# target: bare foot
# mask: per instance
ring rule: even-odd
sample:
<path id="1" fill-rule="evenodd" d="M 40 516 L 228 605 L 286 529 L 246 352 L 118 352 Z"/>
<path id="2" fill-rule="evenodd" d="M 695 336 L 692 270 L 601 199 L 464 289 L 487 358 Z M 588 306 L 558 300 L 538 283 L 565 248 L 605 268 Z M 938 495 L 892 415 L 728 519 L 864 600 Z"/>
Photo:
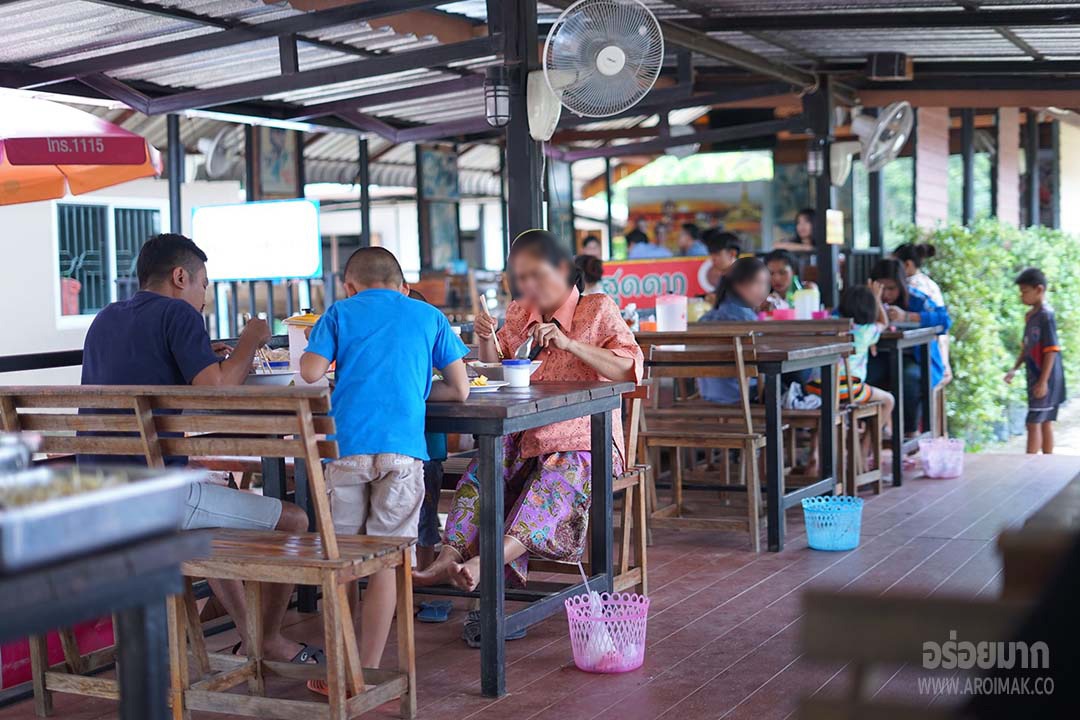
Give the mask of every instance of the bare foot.
<path id="1" fill-rule="evenodd" d="M 430 586 L 444 584 L 450 582 L 450 576 L 451 564 L 437 562 L 421 570 L 414 569 L 412 573 L 413 580 L 413 584 L 419 586 Z"/>
<path id="2" fill-rule="evenodd" d="M 455 587 L 462 590 L 470 591 L 475 590 L 479 582 L 478 562 L 474 562 L 475 558 L 465 563 L 454 563 L 451 567 L 449 573 L 449 582 Z"/>

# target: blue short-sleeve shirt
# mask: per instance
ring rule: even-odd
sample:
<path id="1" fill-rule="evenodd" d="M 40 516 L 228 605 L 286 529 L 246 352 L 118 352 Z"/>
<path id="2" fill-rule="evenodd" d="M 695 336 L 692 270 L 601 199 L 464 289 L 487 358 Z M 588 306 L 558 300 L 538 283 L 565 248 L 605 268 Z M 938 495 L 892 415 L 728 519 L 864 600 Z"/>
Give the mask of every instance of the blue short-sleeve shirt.
<path id="1" fill-rule="evenodd" d="M 336 363 L 332 414 L 335 418 L 340 456 L 395 453 L 425 460 L 429 459 L 425 438 L 425 403 L 431 388 L 433 369 L 442 369 L 465 356 L 469 350 L 455 334 L 445 316 L 433 306 L 388 289 L 369 289 L 331 306 L 312 330 L 306 350 Z"/>

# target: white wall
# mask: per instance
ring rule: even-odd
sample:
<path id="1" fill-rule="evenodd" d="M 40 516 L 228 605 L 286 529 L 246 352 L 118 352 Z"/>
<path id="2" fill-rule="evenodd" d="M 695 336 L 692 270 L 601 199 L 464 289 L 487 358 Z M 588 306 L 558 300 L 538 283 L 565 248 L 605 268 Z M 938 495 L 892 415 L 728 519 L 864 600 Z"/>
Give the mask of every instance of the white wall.
<path id="1" fill-rule="evenodd" d="M 81 348 L 92 316 L 62 316 L 60 312 L 60 296 L 55 213 L 55 201 L 0 207 L 0 307 L 6 318 L 4 332 L 0 333 L 0 355 L 34 353 Z M 169 224 L 166 181 L 147 179 L 128 183 L 105 190 L 64 199 L 69 202 L 105 202 L 143 207 L 161 207 L 161 228 L 167 231 Z M 183 185 L 182 200 L 184 208 L 183 231 L 190 233 L 190 211 L 193 206 L 235 202 L 244 199 L 237 182 L 194 182 Z M 21 382 L 50 383 L 78 382 L 78 368 L 51 371 L 6 374 L 0 378 L 4 384 Z"/>
<path id="2" fill-rule="evenodd" d="M 1060 229 L 1071 234 L 1080 234 L 1080 204 L 1076 201 L 1080 196 L 1080 128 L 1068 122 L 1058 122 L 1059 184 Z"/>

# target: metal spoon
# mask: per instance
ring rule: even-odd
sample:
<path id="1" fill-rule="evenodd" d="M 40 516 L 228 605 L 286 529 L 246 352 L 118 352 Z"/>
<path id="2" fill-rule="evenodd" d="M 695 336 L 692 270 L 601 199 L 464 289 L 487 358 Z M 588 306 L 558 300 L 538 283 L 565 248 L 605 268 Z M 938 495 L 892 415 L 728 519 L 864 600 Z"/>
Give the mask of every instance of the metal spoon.
<path id="1" fill-rule="evenodd" d="M 532 336 L 529 336 L 518 348 L 514 354 L 515 359 L 530 359 L 530 353 L 532 348 L 533 340 Z"/>

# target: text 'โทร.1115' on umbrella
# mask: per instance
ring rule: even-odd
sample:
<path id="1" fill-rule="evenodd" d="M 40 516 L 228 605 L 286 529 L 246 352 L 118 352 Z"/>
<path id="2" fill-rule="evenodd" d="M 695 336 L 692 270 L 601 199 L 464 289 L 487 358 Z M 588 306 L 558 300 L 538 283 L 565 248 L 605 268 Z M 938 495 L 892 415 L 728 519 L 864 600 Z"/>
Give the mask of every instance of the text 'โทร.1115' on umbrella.
<path id="1" fill-rule="evenodd" d="M 142 137 L 100 118 L 68 106 L 43 100 L 3 95 L 0 101 L 0 205 L 6 205 L 62 198 L 69 193 L 77 195 L 109 187 L 135 179 L 160 175 L 162 169 L 161 154 Z"/>

